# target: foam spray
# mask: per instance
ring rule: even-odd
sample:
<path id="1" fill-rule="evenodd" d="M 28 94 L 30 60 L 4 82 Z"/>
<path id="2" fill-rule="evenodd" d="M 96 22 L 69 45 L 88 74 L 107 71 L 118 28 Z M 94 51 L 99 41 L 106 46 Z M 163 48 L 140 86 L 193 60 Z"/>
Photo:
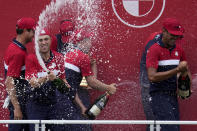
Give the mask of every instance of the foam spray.
<path id="1" fill-rule="evenodd" d="M 97 34 L 97 29 L 100 21 L 98 15 L 99 17 L 99 11 L 96 11 L 99 9 L 97 3 L 96 5 L 96 0 L 52 0 L 46 7 L 42 12 L 39 17 L 38 26 L 36 27 L 35 36 L 35 50 L 38 61 L 42 68 L 47 72 L 48 72 L 48 70 L 45 65 L 43 61 L 39 52 L 38 40 L 39 32 L 43 29 L 49 26 L 49 25 L 53 25 L 55 22 L 55 20 L 58 20 L 60 16 L 60 14 L 67 15 L 69 12 L 74 14 L 74 16 L 72 19 L 76 24 L 76 28 L 86 28 L 88 25 L 88 29 L 94 32 L 94 38 Z"/>

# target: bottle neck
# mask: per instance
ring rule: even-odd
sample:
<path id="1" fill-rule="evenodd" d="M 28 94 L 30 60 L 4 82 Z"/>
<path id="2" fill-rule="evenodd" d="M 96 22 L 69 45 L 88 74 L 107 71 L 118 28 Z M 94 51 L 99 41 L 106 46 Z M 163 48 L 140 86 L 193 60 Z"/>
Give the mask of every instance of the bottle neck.
<path id="1" fill-rule="evenodd" d="M 181 73 L 181 76 L 186 78 L 187 74 L 188 76 L 188 71 L 184 71 L 186 72 Z"/>
<path id="2" fill-rule="evenodd" d="M 109 98 L 110 95 L 107 91 L 105 94 L 106 98 Z"/>

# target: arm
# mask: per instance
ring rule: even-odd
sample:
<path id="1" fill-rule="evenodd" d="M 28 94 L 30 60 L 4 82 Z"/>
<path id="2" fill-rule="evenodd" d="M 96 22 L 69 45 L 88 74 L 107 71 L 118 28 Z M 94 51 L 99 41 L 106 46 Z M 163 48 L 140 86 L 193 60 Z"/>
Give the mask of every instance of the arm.
<path id="1" fill-rule="evenodd" d="M 94 74 L 94 77 L 97 78 L 97 68 L 96 59 L 91 59 L 91 68 Z"/>
<path id="2" fill-rule="evenodd" d="M 62 80 L 64 81 L 66 86 L 69 88 L 71 88 L 71 87 L 65 78 Z"/>
<path id="3" fill-rule="evenodd" d="M 97 78 L 97 70 L 96 59 L 91 59 L 91 69 L 93 73 L 95 78 Z M 88 89 L 92 89 L 91 86 L 87 85 L 86 89 L 87 88 Z M 83 80 L 82 81 L 83 83 Z M 87 84 L 87 81 L 86 82 Z"/>
<path id="4" fill-rule="evenodd" d="M 39 85 L 41 85 L 47 81 L 47 76 L 44 77 L 40 78 L 38 78 L 34 77 L 29 80 L 29 82 L 31 86 L 31 87 L 36 88 L 41 86 Z"/>
<path id="5" fill-rule="evenodd" d="M 104 83 L 103 83 L 95 78 L 94 76 L 86 76 L 86 78 L 88 85 L 90 85 L 92 88 L 97 89 L 101 91 L 107 91 L 111 94 L 113 94 L 117 91 L 116 90 L 115 84 L 108 85 Z"/>
<path id="6" fill-rule="evenodd" d="M 6 89 L 7 91 L 13 106 L 14 106 L 14 118 L 15 120 L 22 119 L 23 117 L 20 107 L 18 100 L 16 96 L 16 91 L 14 85 L 14 81 L 13 77 L 8 76 L 6 79 L 5 83 L 6 87 Z"/>
<path id="7" fill-rule="evenodd" d="M 115 84 L 108 85 L 104 83 L 103 83 L 95 78 L 92 72 L 91 67 L 91 60 L 88 55 L 83 55 L 83 57 L 80 62 L 82 63 L 80 68 L 83 76 L 85 76 L 87 82 L 89 86 L 95 89 L 97 89 L 103 91 L 107 91 L 111 94 L 113 94 L 117 91 L 116 90 Z"/>
<path id="8" fill-rule="evenodd" d="M 185 61 L 183 61 L 178 65 L 179 66 L 171 70 L 163 72 L 157 72 L 157 69 L 152 67 L 149 67 L 147 70 L 148 73 L 148 77 L 151 82 L 157 82 L 165 80 L 175 75 L 180 72 L 184 72 L 187 71 L 188 67 L 187 66 L 187 62 Z"/>
<path id="9" fill-rule="evenodd" d="M 173 76 L 174 74 L 175 76 L 178 72 L 177 68 L 167 71 L 163 72 L 157 72 L 157 69 L 151 67 L 149 68 L 148 69 L 148 77 L 151 82 L 157 82 L 165 80 Z"/>
<path id="10" fill-rule="evenodd" d="M 49 79 L 49 81 L 53 81 L 56 77 L 56 75 L 52 72 L 48 72 L 50 73 L 46 76 L 40 78 L 32 77 L 29 81 L 29 82 L 31 86 L 31 87 L 36 88 L 41 86 L 39 85 L 43 85 L 42 84 L 47 82 Z"/>
<path id="11" fill-rule="evenodd" d="M 24 58 L 25 60 L 24 54 L 16 52 L 12 57 L 12 60 L 11 58 L 8 64 L 9 67 L 7 72 L 7 76 L 5 82 L 6 89 L 12 104 L 14 108 L 14 119 L 17 120 L 22 119 L 23 117 L 20 105 L 17 97 L 17 93 L 16 92 L 14 79 L 16 78 L 20 78 L 21 68 L 24 64 Z"/>
<path id="12" fill-rule="evenodd" d="M 85 115 L 85 112 L 87 109 L 84 105 L 80 99 L 78 95 L 78 94 L 77 92 L 74 100 L 77 104 L 78 104 L 81 109 L 82 116 L 83 115 Z"/>

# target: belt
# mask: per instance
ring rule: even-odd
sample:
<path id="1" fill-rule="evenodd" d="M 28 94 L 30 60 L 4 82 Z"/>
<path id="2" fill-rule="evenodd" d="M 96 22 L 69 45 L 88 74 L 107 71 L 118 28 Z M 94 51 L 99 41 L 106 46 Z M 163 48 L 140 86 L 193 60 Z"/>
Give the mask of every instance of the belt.
<path id="1" fill-rule="evenodd" d="M 150 92 L 150 94 L 151 96 L 157 94 L 163 94 L 171 96 L 177 96 L 177 95 L 176 91 L 171 91 L 168 90 L 164 91 L 158 91 Z"/>

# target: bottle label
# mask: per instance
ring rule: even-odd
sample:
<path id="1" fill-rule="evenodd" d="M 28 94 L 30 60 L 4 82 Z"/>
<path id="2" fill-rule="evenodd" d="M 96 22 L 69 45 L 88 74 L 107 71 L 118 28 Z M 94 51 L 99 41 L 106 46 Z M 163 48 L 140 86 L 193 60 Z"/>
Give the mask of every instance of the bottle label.
<path id="1" fill-rule="evenodd" d="M 90 110 L 91 113 L 95 116 L 99 115 L 101 111 L 96 105 L 95 105 L 94 104 Z"/>
<path id="2" fill-rule="evenodd" d="M 187 87 L 185 85 L 181 85 L 180 88 L 182 90 L 186 90 Z"/>
<path id="3" fill-rule="evenodd" d="M 104 103 L 102 100 L 99 104 L 100 108 L 103 109 L 105 104 Z"/>
<path id="4" fill-rule="evenodd" d="M 178 92 L 179 96 L 181 96 L 185 97 L 189 96 L 189 90 L 180 90 L 179 88 Z"/>

